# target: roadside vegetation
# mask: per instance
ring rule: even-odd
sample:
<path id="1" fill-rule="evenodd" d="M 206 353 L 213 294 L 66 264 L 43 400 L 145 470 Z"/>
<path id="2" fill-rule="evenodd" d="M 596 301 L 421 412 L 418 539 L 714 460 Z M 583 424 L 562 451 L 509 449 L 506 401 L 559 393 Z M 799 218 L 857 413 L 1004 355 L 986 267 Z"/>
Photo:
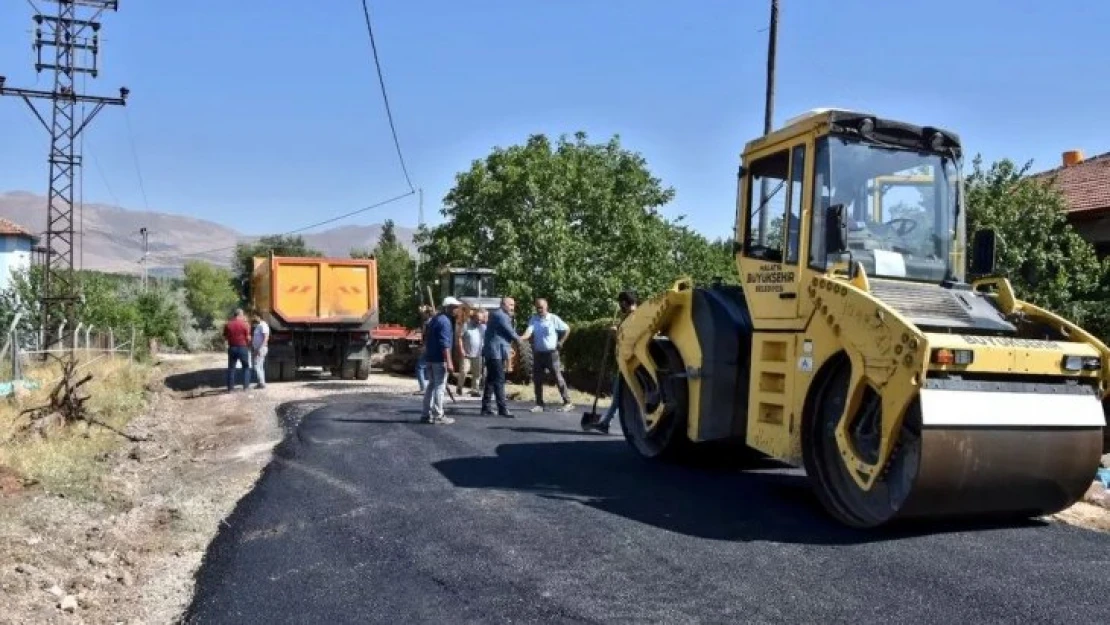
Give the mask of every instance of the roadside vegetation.
<path id="1" fill-rule="evenodd" d="M 49 403 L 49 395 L 62 373 L 61 366 L 54 364 L 32 368 L 24 377 L 40 386 L 36 389 L 15 395 L 0 402 L 0 467 L 5 467 L 26 485 L 37 485 L 48 491 L 76 497 L 96 499 L 101 497 L 100 480 L 108 467 L 105 461 L 113 450 L 126 440 L 108 428 L 84 422 L 67 428 L 55 422 L 41 429 L 33 427 L 25 410 Z M 127 358 L 101 359 L 91 367 L 92 380 L 80 389 L 89 399 L 86 406 L 91 416 L 111 428 L 125 430 L 129 422 L 147 407 L 147 386 L 154 370 L 148 364 L 128 363 Z"/>

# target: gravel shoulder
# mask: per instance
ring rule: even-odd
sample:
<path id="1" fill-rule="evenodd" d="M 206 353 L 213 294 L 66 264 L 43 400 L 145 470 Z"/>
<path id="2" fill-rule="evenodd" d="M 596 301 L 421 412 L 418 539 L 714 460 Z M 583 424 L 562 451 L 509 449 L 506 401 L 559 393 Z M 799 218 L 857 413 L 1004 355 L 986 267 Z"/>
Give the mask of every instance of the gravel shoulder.
<path id="1" fill-rule="evenodd" d="M 147 408 L 125 428 L 129 434 L 150 438 L 148 442 L 122 443 L 99 459 L 106 467 L 86 497 L 49 492 L 40 486 L 20 487 L 15 476 L 8 480 L 15 487 L 0 489 L 0 623 L 169 623 L 178 619 L 192 597 L 195 573 L 207 547 L 237 503 L 252 488 L 284 434 L 275 413 L 278 405 L 380 386 L 399 392 L 410 389 L 414 383 L 377 376 L 369 382 L 353 383 L 312 379 L 227 394 L 222 388 L 224 359 L 219 354 L 163 358 L 148 385 Z"/>

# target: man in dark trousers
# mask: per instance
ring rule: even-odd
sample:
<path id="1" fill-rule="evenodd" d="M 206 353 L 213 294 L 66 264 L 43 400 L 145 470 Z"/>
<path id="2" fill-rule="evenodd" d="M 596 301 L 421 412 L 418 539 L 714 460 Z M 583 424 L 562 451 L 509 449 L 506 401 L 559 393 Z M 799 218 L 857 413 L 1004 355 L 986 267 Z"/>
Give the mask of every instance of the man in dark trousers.
<path id="1" fill-rule="evenodd" d="M 242 309 L 237 309 L 233 318 L 226 323 L 224 330 L 224 337 L 227 343 L 228 361 L 228 367 L 226 377 L 227 391 L 232 392 L 234 385 L 234 374 L 237 362 L 241 364 L 243 375 L 243 389 L 248 391 L 250 376 L 250 357 L 251 329 L 246 320 Z"/>
<path id="2" fill-rule="evenodd" d="M 481 407 L 481 415 L 492 415 L 490 408 L 491 394 L 495 397 L 498 410 L 497 414 L 504 417 L 513 417 L 507 407 L 505 396 L 505 387 L 507 363 L 510 357 L 510 342 L 519 343 L 522 339 L 513 328 L 510 318 L 515 310 L 515 300 L 509 296 L 501 299 L 500 308 L 491 312 L 487 323 L 482 353 L 484 360 L 485 376 Z"/>

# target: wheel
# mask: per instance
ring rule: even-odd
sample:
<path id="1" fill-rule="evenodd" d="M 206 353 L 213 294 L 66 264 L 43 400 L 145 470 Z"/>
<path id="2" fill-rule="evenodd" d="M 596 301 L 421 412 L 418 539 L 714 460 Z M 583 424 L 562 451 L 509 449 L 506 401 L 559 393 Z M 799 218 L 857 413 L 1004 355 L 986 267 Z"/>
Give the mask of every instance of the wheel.
<path id="1" fill-rule="evenodd" d="M 621 379 L 621 401 L 619 413 L 625 439 L 638 454 L 647 459 L 676 460 L 684 457 L 692 445 L 687 435 L 688 387 L 685 377 L 685 365 L 677 349 L 667 340 L 658 339 L 653 342 L 652 353 L 656 360 L 659 383 L 655 383 L 644 369 L 636 371 L 636 378 L 645 391 L 645 403 L 649 414 L 662 405 L 664 409 L 653 428 L 649 426 L 625 379 Z"/>
<path id="2" fill-rule="evenodd" d="M 296 380 L 297 369 L 294 362 L 284 361 L 280 365 L 280 380 L 288 382 Z"/>
<path id="3" fill-rule="evenodd" d="M 266 360 L 264 364 L 264 374 L 267 381 L 281 381 L 281 374 L 280 361 Z"/>
<path id="4" fill-rule="evenodd" d="M 344 380 L 355 380 L 358 361 L 347 360 L 340 366 L 340 378 Z"/>
<path id="5" fill-rule="evenodd" d="M 513 369 L 509 376 L 509 380 L 514 383 L 527 385 L 532 383 L 534 357 L 531 345 L 524 343 L 512 346 L 511 362 Z"/>
<path id="6" fill-rule="evenodd" d="M 373 351 L 378 355 L 383 357 L 392 354 L 394 350 L 392 342 L 388 341 L 383 341 L 378 343 L 374 346 Z"/>
<path id="7" fill-rule="evenodd" d="M 875 527 L 895 517 L 908 499 L 918 472 L 921 449 L 921 412 L 919 402 L 915 401 L 905 416 L 895 452 L 888 463 L 884 478 L 877 480 L 870 491 L 863 491 L 853 479 L 842 459 L 835 432 L 846 402 L 852 367 L 846 358 L 834 364 L 818 390 L 811 414 L 803 423 L 803 454 L 807 473 L 813 479 L 817 497 L 832 516 L 846 525 L 863 528 Z M 878 455 L 882 414 L 880 396 L 869 387 L 865 392 L 858 413 L 852 417 L 849 435 L 857 453 L 867 462 L 876 462 Z"/>
<path id="8" fill-rule="evenodd" d="M 370 375 L 370 363 L 365 360 L 360 360 L 356 367 L 354 376 L 356 380 L 364 381 L 368 379 Z"/>

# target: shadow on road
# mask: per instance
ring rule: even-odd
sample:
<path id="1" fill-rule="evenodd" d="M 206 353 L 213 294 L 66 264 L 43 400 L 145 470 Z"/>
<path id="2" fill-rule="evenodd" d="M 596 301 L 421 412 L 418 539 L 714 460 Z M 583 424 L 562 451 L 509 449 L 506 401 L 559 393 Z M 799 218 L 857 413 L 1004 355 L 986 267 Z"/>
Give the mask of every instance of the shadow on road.
<path id="1" fill-rule="evenodd" d="M 598 441 L 524 443 L 499 445 L 496 457 L 471 457 L 438 461 L 432 465 L 457 487 L 528 492 L 543 498 L 573 501 L 658 528 L 698 538 L 728 541 L 765 541 L 812 544 L 851 544 L 902 539 L 926 534 L 1014 527 L 1018 525 L 1044 525 L 1036 521 L 906 524 L 873 530 L 854 530 L 832 520 L 819 505 L 804 475 L 784 470 L 771 461 L 737 461 L 731 466 L 717 458 L 698 467 L 648 462 L 632 455 L 624 440 Z"/>
<path id="2" fill-rule="evenodd" d="M 226 368 L 219 369 L 207 369 L 192 371 L 172 375 L 165 377 L 165 384 L 169 389 L 179 392 L 185 392 L 203 389 L 226 389 Z M 236 370 L 235 383 L 241 383 L 241 373 Z"/>

